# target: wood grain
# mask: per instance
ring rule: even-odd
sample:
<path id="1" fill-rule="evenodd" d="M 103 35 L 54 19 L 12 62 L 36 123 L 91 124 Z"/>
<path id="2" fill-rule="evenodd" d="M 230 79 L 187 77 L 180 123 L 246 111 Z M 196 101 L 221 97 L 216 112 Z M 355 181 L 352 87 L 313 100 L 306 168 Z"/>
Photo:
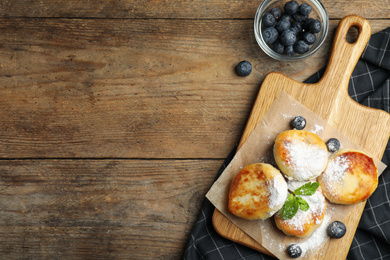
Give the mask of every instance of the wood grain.
<path id="1" fill-rule="evenodd" d="M 121 259 L 125 258 L 138 259 L 177 259 L 181 258 L 188 235 L 203 202 L 204 195 L 213 181 L 222 161 L 217 160 L 46 160 L 9 160 L 0 162 L 0 238 L 0 258 L 5 259 Z"/>
<path id="2" fill-rule="evenodd" d="M 224 158 L 237 143 L 261 82 L 270 71 L 280 71 L 297 80 L 301 81 L 322 67 L 328 57 L 331 36 L 322 49 L 313 57 L 298 63 L 284 63 L 272 61 L 260 49 L 254 39 L 252 22 L 237 20 L 218 21 L 180 20 L 134 20 L 2 19 L 0 23 L 0 87 L 2 91 L 0 106 L 2 113 L 0 120 L 0 157 L 5 158 L 70 158 L 74 157 L 159 158 Z M 245 59 L 250 60 L 255 68 L 251 76 L 244 78 L 235 75 L 234 68 L 237 62 Z M 381 21 L 373 21 L 374 32 L 381 29 L 387 24 Z M 334 31 L 336 21 L 331 23 L 330 36 Z"/>
<path id="3" fill-rule="evenodd" d="M 161 1 L 155 0 L 151 1 L 135 0 L 98 0 L 94 1 L 84 0 L 70 0 L 66 1 L 58 0 L 43 0 L 39 1 L 23 0 L 5 0 L 0 3 L 0 15 L 4 17 L 43 17 L 100 18 L 159 18 L 170 19 L 174 18 L 195 19 L 232 19 L 236 18 L 253 19 L 257 9 L 261 1 L 252 0 L 244 1 L 225 1 L 221 0 L 199 1 L 184 0 L 180 1 Z M 368 19 L 390 18 L 390 7 L 387 0 L 380 0 L 368 2 L 363 0 L 345 1 L 337 0 L 322 1 L 329 15 L 333 19 L 340 19 L 347 15 L 354 14 L 362 16 Z"/>
<path id="4" fill-rule="evenodd" d="M 243 144 L 279 93 L 283 91 L 289 94 L 326 121 L 348 138 L 365 149 L 368 153 L 377 158 L 382 158 L 390 135 L 390 114 L 380 110 L 364 107 L 352 100 L 348 95 L 348 83 L 354 68 L 371 35 L 371 27 L 367 21 L 357 16 L 348 16 L 341 21 L 336 32 L 329 61 L 323 77 L 318 83 L 310 85 L 298 82 L 279 73 L 272 73 L 267 76 L 261 87 L 240 143 Z M 313 254 L 305 256 L 305 259 L 345 259 L 364 208 L 365 202 L 353 205 L 343 221 L 346 225 L 349 232 L 339 241 L 330 240 Z M 213 223 L 217 232 L 225 237 L 271 255 L 269 251 L 232 224 L 220 211 L 216 210 L 213 216 Z M 346 41 L 346 36 L 352 25 L 360 31 L 355 42 L 351 44 Z"/>

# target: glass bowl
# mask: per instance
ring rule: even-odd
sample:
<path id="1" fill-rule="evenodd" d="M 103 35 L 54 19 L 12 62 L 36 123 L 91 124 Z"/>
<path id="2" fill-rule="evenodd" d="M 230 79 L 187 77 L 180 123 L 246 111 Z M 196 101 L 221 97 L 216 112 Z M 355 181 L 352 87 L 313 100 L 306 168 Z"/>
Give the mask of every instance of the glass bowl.
<path id="1" fill-rule="evenodd" d="M 283 12 L 285 3 L 291 0 L 263 0 L 257 10 L 254 21 L 254 31 L 256 40 L 259 45 L 264 52 L 271 57 L 277 60 L 282 61 L 294 61 L 303 59 L 310 56 L 316 52 L 320 48 L 324 42 L 328 33 L 329 25 L 329 20 L 328 15 L 324 7 L 320 1 L 316 0 L 296 0 L 300 6 L 303 2 L 309 4 L 312 8 L 309 18 L 317 19 L 321 22 L 322 26 L 321 31 L 316 34 L 316 41 L 310 46 L 309 51 L 303 54 L 295 54 L 295 56 L 288 56 L 285 54 L 280 54 L 274 51 L 264 40 L 262 34 L 263 29 L 266 28 L 262 24 L 262 19 L 263 15 L 269 12 L 272 8 L 277 7 Z"/>

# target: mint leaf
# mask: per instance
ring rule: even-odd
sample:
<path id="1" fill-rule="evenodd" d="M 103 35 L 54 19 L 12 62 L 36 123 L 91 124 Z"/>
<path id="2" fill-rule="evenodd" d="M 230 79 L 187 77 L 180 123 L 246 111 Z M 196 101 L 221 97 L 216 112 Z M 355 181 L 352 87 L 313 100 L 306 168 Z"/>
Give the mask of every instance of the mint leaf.
<path id="1" fill-rule="evenodd" d="M 318 188 L 319 186 L 319 182 L 308 182 L 292 192 L 296 195 L 303 195 L 310 196 L 314 194 Z"/>
<path id="2" fill-rule="evenodd" d="M 303 211 L 307 211 L 309 209 L 309 205 L 307 201 L 302 198 L 303 197 L 296 196 L 296 199 L 299 205 L 299 208 Z"/>
<path id="3" fill-rule="evenodd" d="M 293 194 L 290 193 L 282 208 L 282 219 L 285 220 L 290 219 L 295 215 L 298 210 L 299 205 L 298 202 Z"/>

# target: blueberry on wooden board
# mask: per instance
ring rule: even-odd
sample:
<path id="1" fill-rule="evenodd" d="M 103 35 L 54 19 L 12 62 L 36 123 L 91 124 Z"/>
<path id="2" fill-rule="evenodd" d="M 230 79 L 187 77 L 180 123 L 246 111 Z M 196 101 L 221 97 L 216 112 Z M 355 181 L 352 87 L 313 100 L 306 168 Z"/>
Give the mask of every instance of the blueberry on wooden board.
<path id="1" fill-rule="evenodd" d="M 292 127 L 298 130 L 300 130 L 304 129 L 306 125 L 306 121 L 304 117 L 300 116 L 296 116 L 292 121 L 291 123 Z"/>
<path id="2" fill-rule="evenodd" d="M 311 45 L 315 43 L 316 39 L 316 37 L 313 33 L 309 32 L 305 32 L 304 34 L 303 32 L 302 39 L 303 40 L 308 44 Z"/>
<path id="3" fill-rule="evenodd" d="M 240 76 L 249 76 L 252 71 L 252 66 L 250 62 L 246 61 L 243 61 L 239 62 L 235 69 L 236 73 Z"/>
<path id="4" fill-rule="evenodd" d="M 302 255 L 302 250 L 299 245 L 293 244 L 291 244 L 287 249 L 288 255 L 293 258 L 297 258 Z"/>
<path id="5" fill-rule="evenodd" d="M 274 16 L 275 20 L 278 20 L 282 15 L 282 13 L 280 9 L 276 7 L 274 8 L 273 8 L 268 12 Z"/>
<path id="6" fill-rule="evenodd" d="M 340 143 L 338 139 L 334 138 L 330 138 L 326 143 L 326 144 L 328 151 L 333 152 L 335 152 L 339 150 L 340 148 Z"/>
<path id="7" fill-rule="evenodd" d="M 273 27 L 269 27 L 265 29 L 262 34 L 264 41 L 268 44 L 273 44 L 277 39 L 279 35 L 277 30 Z"/>
<path id="8" fill-rule="evenodd" d="M 341 238 L 345 235 L 346 231 L 346 227 L 343 222 L 338 221 L 334 221 L 329 225 L 327 230 L 330 237 L 338 239 Z"/>
<path id="9" fill-rule="evenodd" d="M 294 51 L 300 54 L 304 54 L 305 53 L 309 50 L 309 46 L 305 41 L 301 40 L 297 41 L 294 45 Z"/>
<path id="10" fill-rule="evenodd" d="M 271 13 L 267 13 L 263 16 L 262 21 L 264 26 L 267 27 L 271 27 L 275 25 L 276 23 L 276 21 L 274 17 Z"/>
<path id="11" fill-rule="evenodd" d="M 280 38 L 281 43 L 285 46 L 289 46 L 294 44 L 296 41 L 296 35 L 294 31 L 289 29 L 285 30 L 284 30 L 281 35 Z"/>
<path id="12" fill-rule="evenodd" d="M 299 8 L 299 13 L 303 15 L 307 16 L 311 13 L 312 9 L 313 8 L 309 5 L 305 3 L 302 3 Z"/>
<path id="13" fill-rule="evenodd" d="M 284 8 L 285 13 L 289 14 L 290 15 L 294 14 L 298 11 L 299 5 L 297 1 L 290 1 L 285 3 Z"/>

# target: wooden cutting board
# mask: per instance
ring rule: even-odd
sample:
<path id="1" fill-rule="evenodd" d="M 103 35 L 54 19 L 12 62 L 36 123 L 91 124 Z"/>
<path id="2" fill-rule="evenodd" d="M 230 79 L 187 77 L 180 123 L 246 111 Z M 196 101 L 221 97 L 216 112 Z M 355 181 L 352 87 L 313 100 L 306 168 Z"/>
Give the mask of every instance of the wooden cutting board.
<path id="1" fill-rule="evenodd" d="M 371 27 L 367 20 L 357 16 L 351 15 L 341 20 L 336 32 L 328 65 L 324 75 L 317 84 L 307 84 L 296 81 L 280 73 L 270 73 L 265 79 L 261 87 L 240 142 L 239 147 L 243 144 L 280 92 L 284 91 L 323 119 L 347 137 L 377 158 L 381 159 L 385 150 L 390 134 L 390 114 L 381 110 L 365 107 L 352 100 L 348 94 L 348 84 L 352 73 L 371 35 Z M 321 254 L 309 256 L 310 259 L 346 259 L 355 232 L 365 205 L 365 202 L 353 206 L 345 220 L 348 232 L 342 239 L 329 239 L 321 248 Z M 271 253 L 236 226 L 219 211 L 215 210 L 213 217 L 213 224 L 216 231 L 224 237 L 262 252 L 271 255 Z M 358 37 L 354 43 L 347 43 L 346 36 L 351 27 L 358 28 Z"/>

